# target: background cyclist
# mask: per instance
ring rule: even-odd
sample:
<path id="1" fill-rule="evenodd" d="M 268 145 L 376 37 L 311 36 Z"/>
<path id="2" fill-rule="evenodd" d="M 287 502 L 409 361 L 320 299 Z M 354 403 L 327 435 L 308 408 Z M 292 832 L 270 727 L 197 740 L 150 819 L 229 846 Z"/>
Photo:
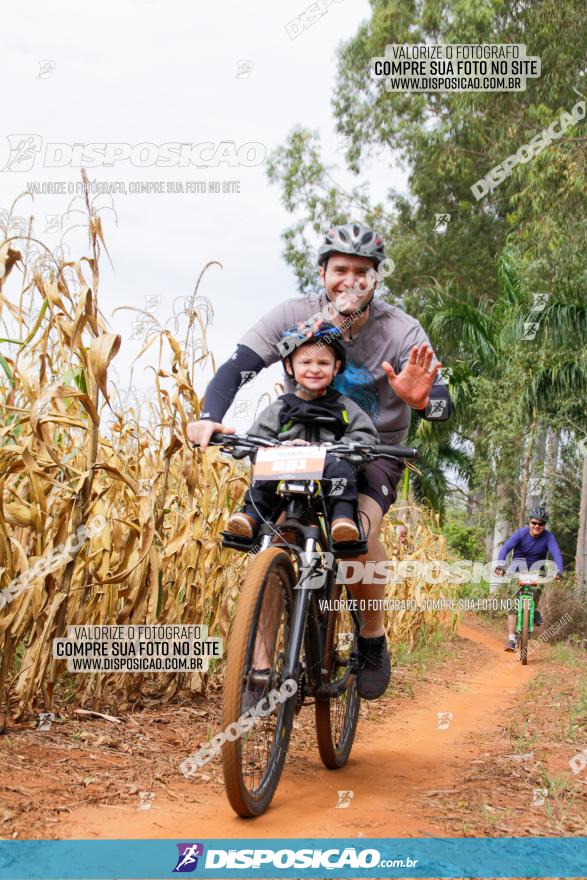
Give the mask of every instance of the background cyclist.
<path id="1" fill-rule="evenodd" d="M 526 567 L 522 571 L 530 571 L 533 564 L 539 561 L 545 561 L 549 552 L 558 569 L 557 578 L 563 570 L 563 563 L 562 556 L 555 537 L 552 532 L 548 531 L 545 527 L 549 517 L 548 512 L 545 507 L 537 507 L 530 510 L 529 525 L 515 531 L 500 549 L 498 556 L 498 561 L 505 561 L 508 554 L 512 550 L 512 559 L 507 573 L 520 572 L 520 563 L 524 562 Z M 515 651 L 516 645 L 516 614 L 509 614 L 508 619 L 508 637 L 505 647 L 505 651 Z M 536 626 L 542 625 L 543 620 L 538 608 L 541 592 L 537 591 L 535 601 L 535 613 L 534 622 Z M 498 565 L 495 569 L 495 574 L 502 576 L 505 572 L 505 567 Z"/>

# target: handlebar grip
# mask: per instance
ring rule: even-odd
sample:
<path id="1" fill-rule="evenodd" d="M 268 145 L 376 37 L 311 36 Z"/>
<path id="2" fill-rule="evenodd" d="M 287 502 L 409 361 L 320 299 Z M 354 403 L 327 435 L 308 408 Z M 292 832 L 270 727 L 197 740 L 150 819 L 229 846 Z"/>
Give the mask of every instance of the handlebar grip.
<path id="1" fill-rule="evenodd" d="M 407 458 L 414 459 L 418 457 L 418 452 L 417 448 L 392 445 L 376 445 L 374 448 L 374 452 L 401 458 Z"/>
<path id="2" fill-rule="evenodd" d="M 208 440 L 209 445 L 220 445 L 225 442 L 229 438 L 234 438 L 236 435 L 230 435 L 219 432 L 216 432 L 211 435 L 209 442 Z M 190 444 L 194 448 L 199 448 L 200 444 L 195 442 Z"/>

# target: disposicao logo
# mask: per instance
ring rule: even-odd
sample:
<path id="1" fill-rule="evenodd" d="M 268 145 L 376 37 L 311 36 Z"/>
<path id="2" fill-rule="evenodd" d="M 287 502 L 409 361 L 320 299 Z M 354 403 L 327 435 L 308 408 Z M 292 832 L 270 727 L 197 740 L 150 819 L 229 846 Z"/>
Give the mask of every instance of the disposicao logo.
<path id="1" fill-rule="evenodd" d="M 198 864 L 198 859 L 203 855 L 204 847 L 202 843 L 178 843 L 176 845 L 179 853 L 177 863 L 173 871 L 181 873 L 186 872 L 193 872 L 196 868 Z"/>

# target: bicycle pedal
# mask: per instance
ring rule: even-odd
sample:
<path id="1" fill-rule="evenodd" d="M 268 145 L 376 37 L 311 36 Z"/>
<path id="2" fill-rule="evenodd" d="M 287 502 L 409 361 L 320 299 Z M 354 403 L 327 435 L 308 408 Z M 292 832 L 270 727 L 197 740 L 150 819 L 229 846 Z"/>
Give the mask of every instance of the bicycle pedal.
<path id="1" fill-rule="evenodd" d="M 332 541 L 332 549 L 335 555 L 336 556 L 342 558 L 359 556 L 367 553 L 368 545 L 366 540 L 359 540 L 361 541 L 347 542 L 340 542 Z"/>
<path id="2" fill-rule="evenodd" d="M 226 531 L 221 531 L 221 542 L 222 546 L 231 549 L 242 550 L 240 551 L 248 552 L 254 548 L 259 542 L 259 536 L 257 535 L 253 536 L 253 538 L 244 538 L 236 536 Z"/>

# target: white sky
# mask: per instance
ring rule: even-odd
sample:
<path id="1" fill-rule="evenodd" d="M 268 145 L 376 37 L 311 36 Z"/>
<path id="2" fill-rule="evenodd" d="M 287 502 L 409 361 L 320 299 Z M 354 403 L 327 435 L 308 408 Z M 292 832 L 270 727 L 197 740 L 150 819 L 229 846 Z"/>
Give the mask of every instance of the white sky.
<path id="1" fill-rule="evenodd" d="M 4 9 L 1 59 L 4 133 L 0 140 L 0 170 L 11 157 L 8 134 L 35 134 L 46 143 L 147 143 L 258 142 L 271 152 L 297 123 L 320 131 L 324 159 L 341 167 L 336 176 L 342 184 L 364 182 L 345 173 L 330 104 L 335 81 L 334 51 L 341 41 L 353 35 L 370 10 L 367 0 L 334 1 L 322 18 L 291 41 L 284 26 L 310 4 L 261 0 L 253 5 L 217 0 L 213 5 L 184 0 L 107 0 L 98 6 L 72 2 L 29 2 Z M 231 353 L 239 336 L 262 314 L 280 300 L 297 295 L 293 274 L 283 261 L 280 233 L 294 219 L 281 208 L 279 187 L 268 185 L 264 162 L 256 167 L 178 168 L 136 167 L 126 160 L 111 167 L 88 168 L 89 179 L 128 181 L 240 180 L 240 194 L 134 194 L 113 196 L 118 225 L 111 210 L 101 214 L 113 270 L 104 254 L 101 264 L 100 307 L 115 332 L 123 334 L 123 346 L 113 365 L 123 386 L 128 382 L 131 363 L 142 345 L 131 337 L 132 312 L 111 313 L 120 304 L 144 308 L 146 295 L 162 297 L 156 315 L 163 324 L 173 315 L 173 299 L 190 295 L 203 264 L 215 258 L 225 267 L 210 269 L 199 291 L 213 303 L 215 317 L 207 338 L 219 366 Z M 6 209 L 30 181 L 80 181 L 79 167 L 44 168 L 39 154 L 31 171 L 0 171 L 0 206 Z M 15 212 L 23 216 L 35 215 L 37 235 L 51 247 L 58 245 L 61 234 L 45 232 L 47 216 L 66 212 L 71 195 L 36 195 L 34 203 L 24 198 Z M 381 199 L 389 188 L 405 189 L 405 173 L 375 162 L 368 172 L 372 190 Z M 240 393 L 255 399 L 281 376 L 276 365 Z M 134 383 L 140 390 L 149 388 L 152 374 L 143 370 L 153 359 L 147 354 L 134 369 Z M 74 259 L 88 253 L 81 229 L 65 236 Z M 236 78 L 238 60 L 253 61 L 249 77 Z M 38 78 L 43 59 L 55 63 L 51 75 Z M 254 412 L 233 423 L 244 431 Z M 103 195 L 96 204 L 110 204 Z M 209 377 L 202 376 L 201 392 Z"/>

